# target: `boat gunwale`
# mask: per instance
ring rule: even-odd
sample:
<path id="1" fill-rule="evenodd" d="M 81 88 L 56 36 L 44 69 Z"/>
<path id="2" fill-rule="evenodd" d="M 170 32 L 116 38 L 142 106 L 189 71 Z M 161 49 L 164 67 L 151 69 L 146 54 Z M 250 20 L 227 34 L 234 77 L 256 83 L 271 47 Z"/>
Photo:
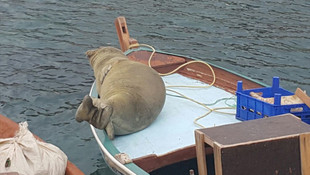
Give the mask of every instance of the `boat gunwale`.
<path id="1" fill-rule="evenodd" d="M 245 79 L 262 86 L 265 87 L 269 86 L 268 85 L 264 83 L 254 79 L 246 76 L 237 72 L 231 70 L 215 64 L 208 62 L 209 66 L 210 64 L 211 66 L 222 70 L 228 72 Z M 155 53 L 163 54 L 168 55 L 180 57 L 188 59 L 202 61 L 202 60 L 198 58 L 185 55 L 172 53 L 160 50 L 156 50 Z M 128 50 L 123 53 L 128 56 L 130 54 L 134 52 L 143 51 L 147 51 L 152 52 L 153 50 L 149 48 L 144 47 L 141 47 L 137 48 L 133 48 Z"/>
<path id="2" fill-rule="evenodd" d="M 0 114 L 0 139 L 7 139 L 15 137 L 16 134 L 19 130 L 19 124 L 14 121 L 8 117 L 4 115 Z M 67 162 L 65 171 L 65 175 L 85 175 L 83 171 L 80 169 L 73 163 L 70 161 L 68 156 L 66 154 L 67 158 Z M 45 142 L 45 141 L 34 133 L 29 130 L 31 133 L 35 138 L 37 140 L 41 142 Z M 1 175 L 1 171 L 0 173 Z"/>

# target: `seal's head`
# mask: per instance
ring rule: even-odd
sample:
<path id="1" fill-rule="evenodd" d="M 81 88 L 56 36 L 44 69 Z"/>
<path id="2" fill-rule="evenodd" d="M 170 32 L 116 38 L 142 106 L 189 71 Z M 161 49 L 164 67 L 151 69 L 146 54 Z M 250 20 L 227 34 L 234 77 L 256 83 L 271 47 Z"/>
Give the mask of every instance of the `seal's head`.
<path id="1" fill-rule="evenodd" d="M 93 66 L 99 63 L 98 62 L 104 61 L 105 62 L 115 57 L 123 57 L 125 56 L 122 51 L 116 48 L 110 47 L 99 47 L 99 48 L 87 51 L 86 54 L 90 62 L 91 67 L 95 67 Z"/>

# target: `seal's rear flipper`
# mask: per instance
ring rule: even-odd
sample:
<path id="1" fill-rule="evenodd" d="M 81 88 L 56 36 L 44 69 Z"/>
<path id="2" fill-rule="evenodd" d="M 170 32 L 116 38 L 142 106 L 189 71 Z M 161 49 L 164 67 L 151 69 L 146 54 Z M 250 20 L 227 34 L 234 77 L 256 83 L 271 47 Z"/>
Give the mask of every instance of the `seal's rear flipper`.
<path id="1" fill-rule="evenodd" d="M 75 114 L 76 121 L 80 122 L 85 121 L 89 121 L 89 119 L 90 119 L 92 115 L 90 115 L 91 111 L 94 107 L 93 105 L 92 98 L 88 95 L 86 95 L 83 99 L 82 103 L 80 105 L 77 110 L 76 115 Z"/>

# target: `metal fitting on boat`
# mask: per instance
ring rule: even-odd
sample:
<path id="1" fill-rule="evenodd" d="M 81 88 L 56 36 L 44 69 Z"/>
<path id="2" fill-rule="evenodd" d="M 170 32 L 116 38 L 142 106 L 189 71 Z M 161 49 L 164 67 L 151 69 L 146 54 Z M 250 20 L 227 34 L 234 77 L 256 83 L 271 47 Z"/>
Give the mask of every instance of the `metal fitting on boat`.
<path id="1" fill-rule="evenodd" d="M 117 154 L 114 156 L 116 160 L 117 159 L 120 163 L 125 164 L 132 163 L 132 161 L 129 156 L 130 155 L 128 155 L 125 153 L 120 153 L 118 154 Z"/>

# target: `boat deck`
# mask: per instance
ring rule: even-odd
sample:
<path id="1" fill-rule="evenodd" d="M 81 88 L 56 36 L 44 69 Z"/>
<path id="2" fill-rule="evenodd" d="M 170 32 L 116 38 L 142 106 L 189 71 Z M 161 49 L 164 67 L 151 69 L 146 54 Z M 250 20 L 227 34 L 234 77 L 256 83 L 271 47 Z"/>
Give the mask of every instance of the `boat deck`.
<path id="1" fill-rule="evenodd" d="M 114 169 L 123 173 L 129 173 L 133 171 L 137 174 L 151 172 L 159 168 L 184 160 L 188 160 L 196 157 L 195 150 L 195 143 L 194 130 L 202 128 L 194 123 L 195 119 L 210 111 L 202 106 L 181 97 L 168 90 L 164 107 L 157 119 L 148 127 L 138 132 L 132 134 L 121 136 L 116 136 L 114 140 L 108 139 L 106 133 L 91 126 L 92 130 L 105 160 Z M 236 100 L 226 100 L 224 99 L 235 98 L 235 93 L 237 85 L 237 81 L 242 80 L 244 83 L 244 89 L 254 89 L 265 85 L 249 79 L 239 74 L 211 64 L 211 66 L 216 76 L 216 80 L 213 87 L 207 88 L 172 88 L 175 90 L 201 103 L 205 104 L 212 109 L 226 106 L 236 105 Z M 186 66 L 174 74 L 162 77 L 166 85 L 208 86 L 207 83 L 211 83 L 213 79 L 213 75 L 209 68 L 202 64 L 198 63 L 194 63 Z M 166 73 L 175 69 L 180 65 L 197 59 L 184 56 L 171 54 L 163 52 L 156 52 L 153 57 L 151 65 L 157 72 Z M 211 127 L 241 122 L 232 115 L 219 113 L 214 111 L 197 122 L 207 128 Z M 147 64 L 147 60 L 151 54 L 150 50 L 138 49 L 134 49 L 124 53 L 132 60 Z M 115 157 L 120 153 L 126 153 L 133 162 L 128 164 L 122 165 Z M 98 96 L 94 84 L 89 95 L 94 97 Z M 231 109 L 224 112 L 235 113 L 235 109 Z"/>
<path id="2" fill-rule="evenodd" d="M 132 160 L 133 159 L 152 154 L 160 155 L 195 144 L 194 130 L 201 128 L 193 122 L 195 121 L 193 120 L 209 111 L 207 109 L 186 99 L 177 96 L 171 92 L 167 91 L 166 101 L 162 111 L 158 117 L 150 126 L 143 130 L 132 134 L 121 136 L 117 136 L 112 142 L 119 151 L 128 154 Z M 235 95 L 216 87 L 212 87 L 208 88 L 172 88 L 175 90 L 193 99 L 205 104 L 211 104 L 219 100 L 233 97 Z M 206 127 L 211 127 L 240 122 L 233 116 L 235 115 L 223 114 L 216 112 L 211 113 L 197 122 Z M 162 77 L 166 85 L 192 85 L 199 86 L 208 85 L 197 80 L 191 79 L 178 74 L 174 74 L 168 76 Z M 227 104 L 231 105 L 235 105 L 235 100 L 223 100 L 213 105 L 208 107 L 212 108 L 221 107 L 227 107 Z M 236 110 L 224 110 L 233 114 Z"/>

